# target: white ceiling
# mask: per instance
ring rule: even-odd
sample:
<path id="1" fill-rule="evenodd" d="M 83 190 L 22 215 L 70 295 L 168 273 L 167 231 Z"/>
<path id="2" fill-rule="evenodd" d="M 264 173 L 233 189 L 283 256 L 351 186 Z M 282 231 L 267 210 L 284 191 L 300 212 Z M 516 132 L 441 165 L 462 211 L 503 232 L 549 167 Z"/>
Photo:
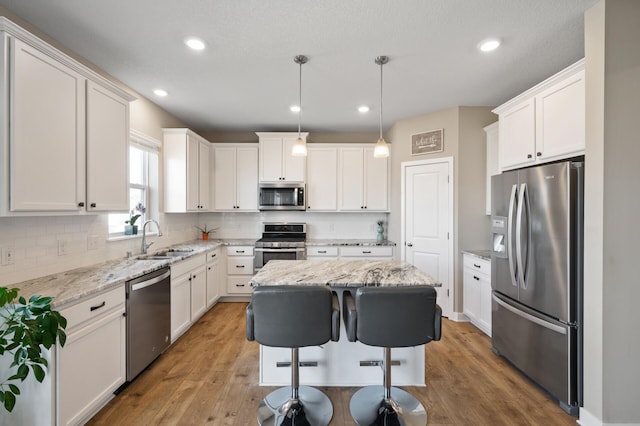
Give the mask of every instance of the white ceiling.
<path id="1" fill-rule="evenodd" d="M 374 132 L 378 130 L 379 98 L 379 68 L 374 62 L 375 56 L 388 55 L 391 61 L 384 68 L 384 129 L 398 120 L 454 106 L 496 106 L 584 56 L 583 13 L 597 0 L 109 0 L 0 0 L 0 4 L 181 119 L 197 131 L 297 131 L 297 116 L 288 109 L 298 101 L 298 65 L 293 62 L 294 55 L 307 54 L 309 61 L 303 68 L 303 132 Z M 488 36 L 500 37 L 503 43 L 500 49 L 487 55 L 478 51 L 475 45 Z M 207 49 L 197 53 L 186 48 L 182 41 L 188 36 L 196 36 L 206 41 Z M 152 90 L 160 87 L 170 92 L 167 98 L 156 98 Z M 369 114 L 359 114 L 355 108 L 363 104 L 371 106 Z"/>

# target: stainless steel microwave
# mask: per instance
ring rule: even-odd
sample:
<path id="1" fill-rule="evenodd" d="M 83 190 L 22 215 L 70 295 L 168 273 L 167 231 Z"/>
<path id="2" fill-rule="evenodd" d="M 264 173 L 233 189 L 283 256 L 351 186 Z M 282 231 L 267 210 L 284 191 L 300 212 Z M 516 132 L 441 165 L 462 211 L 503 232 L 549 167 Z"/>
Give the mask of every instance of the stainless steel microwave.
<path id="1" fill-rule="evenodd" d="M 306 210 L 305 197 L 305 183 L 276 182 L 271 183 L 259 183 L 259 201 L 258 199 L 259 210 Z"/>

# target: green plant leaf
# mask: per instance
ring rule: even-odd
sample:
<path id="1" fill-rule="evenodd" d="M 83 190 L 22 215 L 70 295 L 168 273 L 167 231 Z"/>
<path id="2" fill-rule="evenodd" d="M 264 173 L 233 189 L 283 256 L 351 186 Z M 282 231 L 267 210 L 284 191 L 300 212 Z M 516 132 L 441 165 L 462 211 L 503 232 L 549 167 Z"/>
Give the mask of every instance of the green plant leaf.
<path id="1" fill-rule="evenodd" d="M 38 382 L 42 382 L 43 381 L 45 376 L 45 372 L 43 368 L 39 365 L 34 363 L 31 367 Z"/>
<path id="2" fill-rule="evenodd" d="M 4 392 L 4 406 L 7 411 L 11 412 L 13 409 L 15 405 L 16 400 L 14 394 L 8 391 Z"/>
<path id="3" fill-rule="evenodd" d="M 60 329 L 59 331 L 58 329 L 58 336 L 59 342 L 61 347 L 64 347 L 66 340 L 67 337 L 65 332 L 64 331 Z"/>
<path id="4" fill-rule="evenodd" d="M 21 364 L 18 368 L 17 374 L 16 375 L 22 380 L 26 379 L 27 375 L 28 377 L 29 370 L 28 366 L 25 364 Z"/>
<path id="5" fill-rule="evenodd" d="M 20 395 L 20 390 L 17 385 L 12 384 L 8 384 L 8 386 L 11 392 L 16 395 Z"/>

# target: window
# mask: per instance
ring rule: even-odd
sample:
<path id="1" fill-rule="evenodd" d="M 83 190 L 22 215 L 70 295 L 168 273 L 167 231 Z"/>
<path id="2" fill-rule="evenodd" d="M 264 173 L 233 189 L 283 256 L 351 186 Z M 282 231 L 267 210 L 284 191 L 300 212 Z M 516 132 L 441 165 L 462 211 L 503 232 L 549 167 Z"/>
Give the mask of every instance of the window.
<path id="1" fill-rule="evenodd" d="M 130 213 L 109 214 L 109 238 L 125 236 L 125 226 L 132 215 L 141 214 L 134 223 L 140 228 L 146 219 L 158 219 L 159 207 L 159 151 L 160 143 L 153 139 L 132 130 L 130 139 L 129 158 Z M 135 209 L 137 205 L 144 205 L 144 213 Z"/>

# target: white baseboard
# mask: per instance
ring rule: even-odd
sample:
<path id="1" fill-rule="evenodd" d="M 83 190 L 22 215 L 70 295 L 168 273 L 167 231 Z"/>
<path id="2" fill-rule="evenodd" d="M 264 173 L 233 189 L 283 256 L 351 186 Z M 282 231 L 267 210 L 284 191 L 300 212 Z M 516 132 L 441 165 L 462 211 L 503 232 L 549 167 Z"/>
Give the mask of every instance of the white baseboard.
<path id="1" fill-rule="evenodd" d="M 579 417 L 577 423 L 582 426 L 640 426 L 640 423 L 605 423 L 587 410 L 583 407 L 580 408 Z"/>
<path id="2" fill-rule="evenodd" d="M 453 313 L 449 318 L 449 320 L 456 322 L 469 322 L 469 320 L 464 313 L 460 312 L 453 312 Z"/>

